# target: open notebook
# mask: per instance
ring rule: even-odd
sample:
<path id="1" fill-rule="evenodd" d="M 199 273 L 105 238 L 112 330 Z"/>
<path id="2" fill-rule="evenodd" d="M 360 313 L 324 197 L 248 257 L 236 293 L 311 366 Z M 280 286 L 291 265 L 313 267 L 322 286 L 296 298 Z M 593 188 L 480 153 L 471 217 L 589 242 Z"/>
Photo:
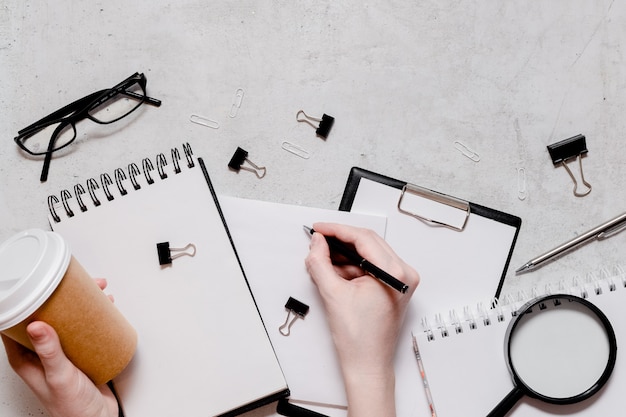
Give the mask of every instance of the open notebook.
<path id="1" fill-rule="evenodd" d="M 488 414 L 514 386 L 507 366 L 504 354 L 505 334 L 513 313 L 521 304 L 522 300 L 502 307 L 485 310 L 484 306 L 475 305 L 468 312 L 474 317 L 469 319 L 459 312 L 460 321 L 454 324 L 449 320 L 429 328 L 415 327 L 415 337 L 429 386 L 436 417 L 482 417 Z M 593 397 L 579 403 L 568 405 L 553 405 L 525 397 L 509 412 L 509 417 L 560 416 L 565 415 L 594 417 L 621 415 L 626 384 L 626 362 L 623 356 L 622 344 L 626 337 L 626 322 L 623 318 L 626 310 L 626 275 L 620 267 L 612 271 L 605 270 L 603 277 L 581 285 L 563 285 L 564 290 L 557 291 L 582 297 L 593 303 L 607 316 L 615 331 L 618 347 L 615 367 L 606 385 Z M 457 324 L 461 331 L 456 330 Z M 586 360 L 581 356 L 580 361 Z"/>
<path id="2" fill-rule="evenodd" d="M 396 359 L 396 403 L 399 417 L 430 416 L 429 409 L 412 346 L 411 332 L 416 329 L 423 318 L 452 309 L 461 309 L 468 303 L 483 299 L 488 303 L 499 293 L 521 223 L 518 217 L 420 187 L 376 173 L 359 168 L 353 168 L 350 173 L 340 208 L 351 212 L 385 216 L 388 218 L 385 239 L 404 261 L 413 266 L 420 275 L 421 281 L 412 298 L 400 337 Z"/>
<path id="3" fill-rule="evenodd" d="M 203 416 L 232 415 L 288 395 L 288 388 L 239 262 L 205 166 L 201 158 L 194 158 L 190 147 L 185 145 L 182 152 L 176 148 L 167 157 L 162 154 L 129 165 L 86 182 L 49 199 L 50 225 L 69 242 L 75 256 L 94 277 L 106 277 L 110 283 L 107 291 L 115 295 L 116 305 L 136 328 L 139 336 L 138 350 L 131 364 L 115 382 L 127 417 L 162 416 Z M 196 250 L 195 256 L 182 256 L 160 266 L 157 244 L 169 241 L 171 250 L 193 244 Z"/>

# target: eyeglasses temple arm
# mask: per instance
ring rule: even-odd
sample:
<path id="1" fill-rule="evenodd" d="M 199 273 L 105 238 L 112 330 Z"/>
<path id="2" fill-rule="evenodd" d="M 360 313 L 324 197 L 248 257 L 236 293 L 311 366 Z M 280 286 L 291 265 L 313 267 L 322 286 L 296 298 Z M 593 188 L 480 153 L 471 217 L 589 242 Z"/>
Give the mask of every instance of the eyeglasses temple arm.
<path id="1" fill-rule="evenodd" d="M 51 136 L 46 153 L 45 154 L 44 162 L 40 178 L 40 181 L 43 182 L 47 181 L 48 174 L 51 161 L 52 155 L 54 151 L 55 144 L 60 131 L 64 129 L 66 126 L 71 125 L 74 130 L 74 135 L 76 135 L 75 127 L 72 123 L 66 122 L 62 122 L 54 131 Z"/>
<path id="2" fill-rule="evenodd" d="M 43 182 L 47 181 L 48 174 L 52 156 L 54 144 L 56 140 L 56 135 L 53 135 L 50 140 L 47 151 L 45 155 L 44 162 L 42 169 L 42 171 L 40 177 L 40 181 Z"/>
<path id="3" fill-rule="evenodd" d="M 146 99 L 146 103 L 152 105 L 156 107 L 160 107 L 162 102 L 160 100 L 150 97 L 146 96 L 145 101 Z"/>
<path id="4" fill-rule="evenodd" d="M 40 177 L 40 181 L 42 182 L 46 182 L 47 180 L 52 154 L 54 152 L 48 152 L 45 154 L 44 163 L 42 169 L 42 171 Z"/>
<path id="5" fill-rule="evenodd" d="M 139 94 L 135 93 L 131 91 L 121 91 L 120 93 L 134 98 L 137 99 L 141 100 L 143 99 L 146 104 L 149 104 L 158 107 L 161 105 L 162 101 L 148 96 L 143 96 Z"/>

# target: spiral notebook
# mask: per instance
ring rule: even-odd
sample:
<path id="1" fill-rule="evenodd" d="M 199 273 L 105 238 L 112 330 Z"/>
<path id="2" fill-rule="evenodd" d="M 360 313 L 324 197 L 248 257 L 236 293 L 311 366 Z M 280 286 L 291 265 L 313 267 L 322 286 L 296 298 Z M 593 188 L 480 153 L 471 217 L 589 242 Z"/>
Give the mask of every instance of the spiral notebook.
<path id="1" fill-rule="evenodd" d="M 49 219 L 52 228 L 68 241 L 75 256 L 94 277 L 106 277 L 109 283 L 107 292 L 114 294 L 116 305 L 136 328 L 139 336 L 138 350 L 129 367 L 114 381 L 127 417 L 162 416 L 202 416 L 233 415 L 286 396 L 288 388 L 246 280 L 203 160 L 193 157 L 191 148 L 187 143 L 181 150 L 175 147 L 167 157 L 162 153 L 89 180 L 48 199 Z M 157 250 L 157 243 L 167 252 Z M 188 244 L 195 245 L 182 251 Z"/>
<path id="2" fill-rule="evenodd" d="M 482 417 L 488 414 L 514 386 L 507 366 L 504 353 L 505 334 L 513 313 L 528 298 L 516 297 L 519 301 L 501 307 L 491 308 L 482 304 L 451 314 L 445 313 L 424 326 L 414 329 L 414 336 L 423 368 L 426 384 L 430 393 L 433 412 L 424 410 L 420 415 L 425 416 L 450 417 L 464 416 L 471 417 Z M 604 270 L 584 284 L 579 284 L 573 280 L 571 284 L 561 285 L 558 292 L 580 296 L 595 304 L 609 319 L 615 332 L 618 346 L 616 365 L 606 385 L 594 396 L 582 402 L 569 405 L 554 405 L 524 397 L 510 413 L 510 417 L 556 416 L 565 415 L 594 417 L 619 415 L 624 403 L 623 399 L 626 386 L 626 362 L 623 357 L 623 342 L 626 338 L 626 275 L 621 267 Z M 415 378 L 420 378 L 416 372 Z"/>

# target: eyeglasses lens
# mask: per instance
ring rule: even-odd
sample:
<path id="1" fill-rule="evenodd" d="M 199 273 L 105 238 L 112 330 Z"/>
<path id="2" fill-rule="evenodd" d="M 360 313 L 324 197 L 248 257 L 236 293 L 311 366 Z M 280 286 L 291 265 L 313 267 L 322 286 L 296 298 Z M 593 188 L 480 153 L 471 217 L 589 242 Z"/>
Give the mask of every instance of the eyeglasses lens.
<path id="1" fill-rule="evenodd" d="M 143 87 L 139 82 L 135 82 L 130 85 L 116 90 L 112 90 L 109 95 L 93 105 L 88 112 L 90 118 L 97 122 L 105 124 L 114 122 L 126 116 L 132 112 L 144 102 L 146 95 Z"/>
<path id="2" fill-rule="evenodd" d="M 63 147 L 72 142 L 76 136 L 76 132 L 73 124 L 61 121 L 61 122 L 52 123 L 29 136 L 24 137 L 20 139 L 21 143 L 31 154 L 38 155 L 44 154 L 50 151 L 54 151 Z M 51 150 L 48 149 L 50 144 L 50 140 L 55 137 Z"/>

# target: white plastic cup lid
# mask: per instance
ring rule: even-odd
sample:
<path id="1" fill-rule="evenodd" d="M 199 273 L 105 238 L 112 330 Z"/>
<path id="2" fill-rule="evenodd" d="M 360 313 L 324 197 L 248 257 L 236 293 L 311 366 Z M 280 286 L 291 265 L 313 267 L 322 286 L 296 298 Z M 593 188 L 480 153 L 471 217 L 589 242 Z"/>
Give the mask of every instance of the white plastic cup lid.
<path id="1" fill-rule="evenodd" d="M 0 245 L 0 331 L 12 327 L 26 319 L 42 305 L 54 291 L 65 274 L 71 258 L 69 247 L 59 234 L 38 229 L 29 229 L 15 235 Z"/>

